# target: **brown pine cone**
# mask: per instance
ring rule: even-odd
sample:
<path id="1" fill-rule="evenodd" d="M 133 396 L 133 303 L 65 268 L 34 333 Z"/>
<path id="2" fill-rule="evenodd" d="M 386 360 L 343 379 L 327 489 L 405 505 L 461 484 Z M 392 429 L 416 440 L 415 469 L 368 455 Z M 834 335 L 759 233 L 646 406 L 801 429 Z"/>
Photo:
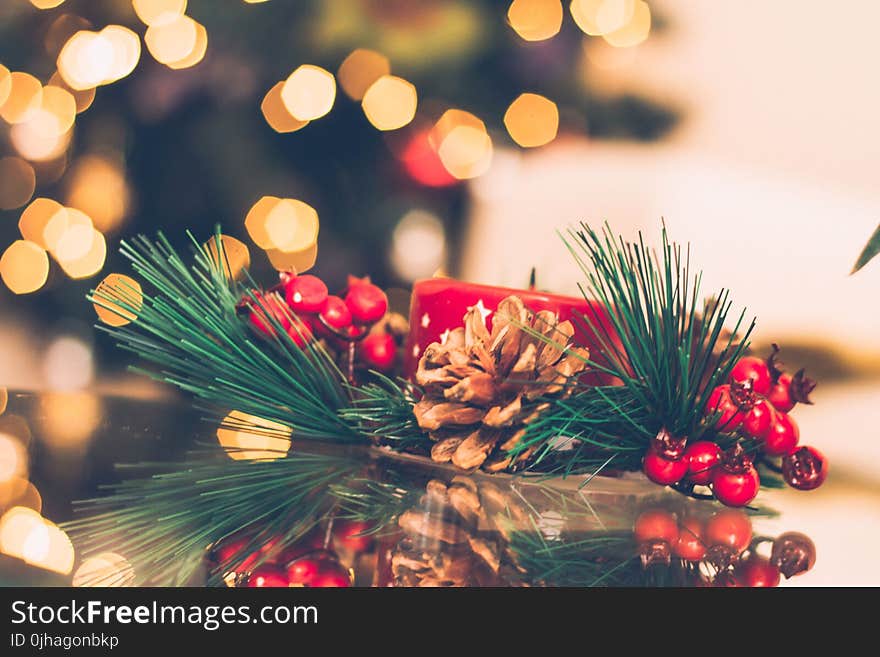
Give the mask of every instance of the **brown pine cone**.
<path id="1" fill-rule="evenodd" d="M 431 453 L 433 460 L 440 462 L 452 461 L 458 467 L 469 470 L 480 466 L 486 471 L 497 472 L 516 464 L 508 453 L 515 448 L 525 433 L 525 426 L 550 407 L 547 397 L 563 398 L 571 393 L 571 384 L 586 367 L 589 350 L 572 345 L 573 327 L 570 321 L 560 322 L 553 311 L 529 312 L 518 297 L 510 296 L 500 302 L 494 314 L 491 334 L 478 307 L 471 308 L 464 317 L 464 326 L 451 331 L 445 341 L 429 345 L 421 356 L 415 381 L 425 389 L 425 397 L 413 407 L 419 425 L 435 442 Z M 533 450 L 523 450 L 515 460 L 520 463 L 530 457 Z"/>

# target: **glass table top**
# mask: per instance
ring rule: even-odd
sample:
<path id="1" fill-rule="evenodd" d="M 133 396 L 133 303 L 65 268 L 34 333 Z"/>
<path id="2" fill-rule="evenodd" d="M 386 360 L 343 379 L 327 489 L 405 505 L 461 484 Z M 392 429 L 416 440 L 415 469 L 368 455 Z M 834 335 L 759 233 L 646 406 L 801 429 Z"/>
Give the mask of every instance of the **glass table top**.
<path id="1" fill-rule="evenodd" d="M 284 545 L 256 525 L 216 543 L 205 542 L 186 584 L 254 585 L 255 572 L 292 573 L 305 557 L 331 561 L 357 586 L 685 586 L 808 585 L 860 582 L 852 545 L 859 537 L 858 528 L 850 541 L 829 533 L 828 525 L 836 522 L 832 500 L 840 499 L 834 483 L 812 495 L 780 490 L 762 491 L 751 510 L 728 509 L 714 502 L 693 500 L 650 483 L 638 473 L 619 477 L 596 476 L 584 486 L 582 478 L 557 479 L 463 473 L 416 457 L 403 457 L 372 448 L 343 448 L 297 441 L 294 435 L 290 454 L 308 453 L 356 464 L 343 480 L 342 504 L 325 505 L 315 512 L 309 530 L 292 541 L 274 522 L 275 533 L 285 534 Z M 101 487 L 132 476 L 114 466 L 119 463 L 174 462 L 201 444 L 221 452 L 216 428 L 184 401 L 134 399 L 84 393 L 10 393 L 7 408 L 0 418 L 0 436 L 19 447 L 2 446 L 8 475 L 0 484 L 1 508 L 29 507 L 59 526 L 79 516 L 73 501 L 102 495 Z M 32 556 L 24 562 L 9 536 L 0 559 L 0 583 L 18 585 L 66 585 L 83 581 L 82 569 L 96 566 L 80 535 L 73 535 L 73 564 L 57 573 Z M 122 534 L 101 563 L 126 582 L 140 567 L 137 554 L 129 553 L 131 541 Z M 242 535 L 259 533 L 260 557 L 229 568 L 224 556 Z"/>

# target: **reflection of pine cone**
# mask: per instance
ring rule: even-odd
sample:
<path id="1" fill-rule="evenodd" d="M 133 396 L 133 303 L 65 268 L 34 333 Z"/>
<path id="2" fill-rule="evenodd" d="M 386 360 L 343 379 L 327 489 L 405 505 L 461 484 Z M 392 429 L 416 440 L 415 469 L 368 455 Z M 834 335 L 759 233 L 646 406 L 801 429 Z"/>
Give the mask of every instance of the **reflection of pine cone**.
<path id="1" fill-rule="evenodd" d="M 510 296 L 500 302 L 494 315 L 491 335 L 479 307 L 472 307 L 464 317 L 464 326 L 451 332 L 444 342 L 428 345 L 420 360 L 415 382 L 425 388 L 425 397 L 413 408 L 420 428 L 427 430 L 436 442 L 432 449 L 432 459 L 441 462 L 451 461 L 463 470 L 482 466 L 484 470 L 495 472 L 507 468 L 513 461 L 507 453 L 515 447 L 525 433 L 525 426 L 549 407 L 546 396 L 567 396 L 571 392 L 570 381 L 585 369 L 589 350 L 570 345 L 574 330 L 570 321 L 560 322 L 552 311 L 529 312 L 518 297 Z M 517 456 L 517 462 L 525 461 L 532 453 L 526 449 Z"/>
<path id="2" fill-rule="evenodd" d="M 509 518 L 515 523 L 523 523 L 528 516 L 524 510 L 491 484 L 478 485 L 468 477 L 455 477 L 449 486 L 438 480 L 431 480 L 418 506 L 407 510 L 397 520 L 405 535 L 394 549 L 391 562 L 394 586 L 409 587 L 524 586 L 521 571 L 506 544 L 507 529 L 498 519 Z"/>

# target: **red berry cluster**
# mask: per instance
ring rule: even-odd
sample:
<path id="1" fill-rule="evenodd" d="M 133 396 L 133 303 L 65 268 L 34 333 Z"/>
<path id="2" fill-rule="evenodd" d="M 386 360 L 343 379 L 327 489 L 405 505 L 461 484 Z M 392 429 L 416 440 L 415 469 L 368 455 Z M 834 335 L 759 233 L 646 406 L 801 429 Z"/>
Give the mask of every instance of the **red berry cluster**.
<path id="1" fill-rule="evenodd" d="M 724 452 L 714 441 L 704 440 L 688 444 L 685 438 L 675 439 L 663 430 L 654 440 L 643 460 L 644 471 L 651 480 L 662 485 L 711 486 L 714 497 L 727 506 L 745 506 L 754 499 L 760 486 L 760 479 L 751 454 L 756 453 L 762 458 L 781 457 L 783 479 L 792 487 L 804 490 L 816 489 L 826 479 L 828 466 L 825 458 L 816 448 L 805 446 L 798 447 L 799 428 L 789 413 L 797 403 L 810 403 L 809 394 L 816 384 L 805 376 L 803 369 L 793 375 L 784 372 L 776 359 L 778 348 L 774 344 L 774 353 L 766 360 L 751 356 L 743 357 L 733 366 L 728 382 L 713 389 L 709 397 L 705 413 L 716 432 L 737 438 L 734 446 Z M 750 445 L 749 454 L 742 447 L 741 438 Z"/>
<path id="2" fill-rule="evenodd" d="M 759 544 L 771 539 L 753 537 L 752 521 L 741 510 L 729 509 L 718 512 L 707 518 L 688 514 L 678 515 L 664 509 L 648 509 L 640 514 L 634 524 L 633 534 L 644 566 L 671 565 L 674 558 L 694 576 L 698 585 L 759 587 L 774 587 L 778 585 L 782 575 L 789 578 L 810 570 L 815 562 L 815 546 L 809 538 L 796 532 L 785 533 L 773 540 L 770 558 L 759 555 L 756 549 Z"/>
<path id="3" fill-rule="evenodd" d="M 224 541 L 213 549 L 210 556 L 212 564 L 215 569 L 237 558 L 241 561 L 234 571 L 236 585 L 259 588 L 299 586 L 312 587 L 350 587 L 352 583 L 351 572 L 341 563 L 338 552 L 357 553 L 369 550 L 372 545 L 372 536 L 363 534 L 370 528 L 365 522 L 336 520 L 333 524 L 329 537 L 326 531 L 315 529 L 295 544 L 279 548 L 280 537 L 270 538 L 256 551 L 241 559 L 240 555 L 249 543 L 250 537 L 246 535 L 236 535 Z"/>
<path id="4" fill-rule="evenodd" d="M 397 357 L 397 346 L 394 336 L 384 331 L 371 329 L 385 316 L 388 309 L 388 299 L 383 290 L 365 278 L 349 277 L 348 288 L 344 297 L 329 294 L 328 286 L 318 276 L 282 274 L 280 285 L 270 291 L 254 293 L 255 301 L 247 294 L 238 306 L 246 313 L 251 324 L 257 331 L 268 337 L 275 337 L 276 329 L 269 317 L 273 318 L 298 346 L 303 347 L 317 336 L 325 340 L 337 350 L 345 350 L 357 344 L 357 359 L 367 367 L 384 372 L 392 371 Z"/>

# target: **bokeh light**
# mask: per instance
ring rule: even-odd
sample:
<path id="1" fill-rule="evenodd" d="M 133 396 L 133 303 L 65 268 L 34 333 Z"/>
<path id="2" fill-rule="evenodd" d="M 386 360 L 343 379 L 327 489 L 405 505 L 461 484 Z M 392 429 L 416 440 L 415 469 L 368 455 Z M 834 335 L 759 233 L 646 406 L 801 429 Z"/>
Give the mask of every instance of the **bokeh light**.
<path id="1" fill-rule="evenodd" d="M 403 127 L 410 123 L 415 116 L 418 102 L 416 89 L 414 85 L 402 78 L 390 75 L 386 75 L 381 77 L 372 84 L 363 96 L 362 107 L 367 118 L 373 126 L 382 131 L 395 130 Z"/>
<path id="2" fill-rule="evenodd" d="M 73 587 L 126 587 L 132 584 L 135 574 L 132 566 L 125 557 L 113 552 L 105 552 L 85 559 L 73 573 L 72 582 Z"/>
<path id="3" fill-rule="evenodd" d="M 196 36 L 195 43 L 191 51 L 184 57 L 179 60 L 169 62 L 165 62 L 168 67 L 175 70 L 178 70 L 192 67 L 201 62 L 207 52 L 208 42 L 208 34 L 206 29 L 202 24 L 195 22 Z"/>
<path id="4" fill-rule="evenodd" d="M 188 16 L 181 14 L 170 20 L 153 23 L 149 26 L 144 36 L 144 41 L 151 55 L 160 63 L 167 64 L 181 61 L 188 57 L 196 48 L 198 39 L 197 23 Z"/>
<path id="5" fill-rule="evenodd" d="M 26 507 L 17 506 L 8 510 L 0 519 L 0 551 L 7 555 L 21 559 L 31 565 L 63 574 L 69 573 L 72 569 L 75 558 L 73 546 L 68 536 L 53 523 L 47 520 L 34 510 Z"/>
<path id="6" fill-rule="evenodd" d="M 81 30 L 87 30 L 93 25 L 86 19 L 78 15 L 67 13 L 63 13 L 54 19 L 46 31 L 43 43 L 46 53 L 51 57 L 56 58 L 62 48 L 72 35 Z"/>
<path id="7" fill-rule="evenodd" d="M 78 258 L 64 259 L 56 256 L 56 259 L 65 273 L 72 279 L 83 279 L 96 275 L 104 266 L 107 254 L 107 246 L 105 236 L 99 231 L 92 228 L 92 239 L 90 248 L 85 254 Z"/>
<path id="8" fill-rule="evenodd" d="M 140 58 L 141 50 L 139 37 L 128 28 L 117 25 L 109 25 L 99 32 L 84 30 L 74 33 L 63 46 L 56 61 L 58 72 L 68 86 L 75 90 L 84 91 L 119 80 L 132 72 Z"/>
<path id="9" fill-rule="evenodd" d="M 93 379 L 94 365 L 91 347 L 81 339 L 68 335 L 62 335 L 51 342 L 44 356 L 43 367 L 45 377 L 48 387 L 53 390 L 70 391 L 81 389 L 89 385 Z"/>
<path id="10" fill-rule="evenodd" d="M 6 482 L 0 482 L 0 514 L 12 506 L 19 506 L 32 509 L 38 513 L 42 512 L 42 497 L 37 488 L 29 481 L 25 478 L 19 477 L 14 477 Z"/>
<path id="11" fill-rule="evenodd" d="M 511 103 L 504 116 L 504 124 L 513 140 L 522 147 L 536 147 L 544 145 L 556 138 L 559 124 L 559 113 L 556 104 L 552 101 L 542 96 L 531 93 L 523 93 Z"/>
<path id="12" fill-rule="evenodd" d="M 44 231 L 44 237 L 49 247 L 50 252 L 59 263 L 76 261 L 86 256 L 92 248 L 95 238 L 95 232 L 92 219 L 80 210 L 68 207 L 65 215 L 56 215 Z M 56 232 L 56 226 L 64 223 L 63 229 Z"/>
<path id="13" fill-rule="evenodd" d="M 143 294 L 141 286 L 138 281 L 126 275 L 117 273 L 111 273 L 104 278 L 95 290 L 94 295 L 93 307 L 97 315 L 102 322 L 114 327 L 124 326 L 135 320 L 143 304 Z"/>
<path id="14" fill-rule="evenodd" d="M 395 228 L 392 236 L 391 263 L 396 273 L 404 280 L 413 281 L 419 278 L 430 277 L 432 273 L 444 264 L 446 252 L 445 232 L 442 221 L 435 215 L 422 209 L 414 209 L 406 213 Z"/>
<path id="15" fill-rule="evenodd" d="M 77 113 L 81 113 L 88 109 L 94 101 L 96 94 L 96 89 L 92 88 L 81 90 L 74 89 L 68 85 L 60 74 L 56 71 L 51 77 L 47 85 L 57 87 L 64 89 L 73 95 L 75 101 Z"/>
<path id="16" fill-rule="evenodd" d="M 237 411 L 233 411 L 226 416 L 217 432 L 218 441 L 230 458 L 237 460 L 273 460 L 284 457 L 290 449 L 292 429 L 282 424 Z"/>
<path id="17" fill-rule="evenodd" d="M 652 21 L 650 8 L 648 4 L 641 0 L 636 0 L 634 10 L 631 19 L 619 29 L 605 33 L 603 37 L 610 45 L 621 48 L 626 48 L 638 45 L 647 39 L 650 32 Z"/>
<path id="18" fill-rule="evenodd" d="M 25 72 L 16 71 L 9 74 L 9 91 L 5 101 L 0 108 L 0 115 L 7 123 L 14 124 L 28 120 L 37 110 L 41 103 L 43 86 L 37 78 Z"/>
<path id="19" fill-rule="evenodd" d="M 41 394 L 40 438 L 50 447 L 63 450 L 78 450 L 87 444 L 102 419 L 102 410 L 99 398 L 95 395 L 84 391 L 62 392 L 52 391 Z"/>
<path id="20" fill-rule="evenodd" d="M 648 7 L 638 7 L 644 3 L 639 0 L 572 0 L 570 7 L 570 11 L 575 22 L 584 33 L 593 36 L 606 36 L 627 29 L 645 30 L 645 11 Z M 647 30 L 650 30 L 650 11 L 647 10 Z M 633 39 L 625 35 L 621 35 L 619 40 Z M 643 36 L 647 36 L 646 30 Z"/>
<path id="21" fill-rule="evenodd" d="M 432 130 L 429 139 L 444 166 L 451 175 L 459 179 L 467 179 L 479 176 L 487 171 L 491 163 L 493 148 L 491 139 L 487 132 L 483 121 L 471 113 L 456 109 L 450 109 L 443 114 Z"/>
<path id="22" fill-rule="evenodd" d="M 0 386 L 0 416 L 4 413 L 7 407 L 8 401 L 8 389 L 4 386 Z"/>
<path id="23" fill-rule="evenodd" d="M 284 81 L 279 81 L 266 94 L 261 104 L 261 111 L 265 119 L 272 129 L 279 133 L 287 133 L 296 131 L 308 125 L 309 121 L 301 121 L 292 116 L 284 104 L 281 97 L 281 91 L 284 85 Z"/>
<path id="24" fill-rule="evenodd" d="M 390 63 L 387 57 L 373 50 L 359 48 L 350 53 L 343 61 L 338 70 L 337 74 L 340 85 L 349 97 L 356 101 L 362 100 L 367 90 L 380 78 L 389 74 L 391 70 Z"/>
<path id="25" fill-rule="evenodd" d="M 49 271 L 49 263 L 47 253 L 35 243 L 24 240 L 17 240 L 10 245 L 0 257 L 0 277 L 8 288 L 15 294 L 26 294 L 34 292 L 43 287 L 47 280 Z"/>
<path id="26" fill-rule="evenodd" d="M 3 105 L 10 94 L 12 84 L 10 70 L 0 63 L 0 109 Z"/>
<path id="27" fill-rule="evenodd" d="M 315 209 L 302 201 L 294 199 L 281 199 L 270 196 L 263 196 L 250 210 L 245 221 L 246 228 L 251 238 L 260 248 L 277 250 L 289 253 L 302 251 L 313 245 L 317 240 L 319 229 L 319 219 Z"/>
<path id="28" fill-rule="evenodd" d="M 443 164 L 430 140 L 430 130 L 419 130 L 411 135 L 406 143 L 400 156 L 402 162 L 408 175 L 419 184 L 431 187 L 443 187 L 458 183 L 457 179 L 450 174 Z"/>
<path id="29" fill-rule="evenodd" d="M 141 47 L 140 40 L 137 34 L 128 28 L 118 25 L 108 25 L 100 32 L 101 36 L 110 42 L 113 54 L 113 60 L 109 79 L 105 81 L 105 84 L 128 76 L 136 67 L 141 55 Z"/>
<path id="30" fill-rule="evenodd" d="M 336 84 L 333 74 L 323 68 L 312 65 L 302 65 L 292 72 L 284 83 L 281 92 L 282 101 L 291 115 L 300 120 L 307 121 L 316 119 L 325 115 L 332 109 L 336 94 Z"/>
<path id="31" fill-rule="evenodd" d="M 164 23 L 171 22 L 184 13 L 187 7 L 187 0 L 132 0 L 132 5 L 135 12 L 139 19 L 148 26 Z"/>
<path id="32" fill-rule="evenodd" d="M 0 210 L 14 209 L 23 206 L 30 200 L 34 193 L 36 184 L 36 177 L 33 167 L 23 159 L 16 157 L 2 157 L 0 161 Z"/>
<path id="33" fill-rule="evenodd" d="M 26 420 L 21 415 L 9 414 L 0 418 L 0 433 L 16 438 L 21 444 L 26 445 L 30 442 L 32 435 L 30 428 Z"/>
<path id="34" fill-rule="evenodd" d="M 18 439 L 5 433 L 0 432 L 0 483 L 8 482 L 17 477 L 26 477 L 28 469 L 28 457 L 24 446 Z"/>
<path id="35" fill-rule="evenodd" d="M 21 235 L 27 240 L 46 250 L 50 249 L 50 243 L 55 244 L 61 235 L 68 222 L 66 208 L 56 201 L 48 198 L 39 197 L 33 200 L 22 213 L 18 224 Z M 54 235 L 47 239 L 46 232 L 51 224 Z"/>
<path id="36" fill-rule="evenodd" d="M 102 232 L 114 231 L 127 215 L 131 201 L 131 193 L 122 166 L 117 162 L 107 157 L 92 155 L 87 155 L 79 158 L 71 169 L 66 180 L 67 192 L 65 198 L 65 205 L 81 211 L 91 218 L 95 227 Z"/>
<path id="37" fill-rule="evenodd" d="M 224 234 L 220 236 L 222 247 L 222 255 L 218 251 L 216 238 L 212 237 L 204 244 L 214 264 L 218 269 L 222 268 L 227 278 L 235 280 L 241 278 L 246 270 L 250 268 L 251 260 L 249 249 L 244 243 L 233 237 Z"/>
<path id="38" fill-rule="evenodd" d="M 28 119 L 13 125 L 10 131 L 10 138 L 18 153 L 30 161 L 43 161 L 55 159 L 65 151 L 70 142 L 72 129 L 76 114 L 76 100 L 70 92 L 57 86 L 47 86 L 42 89 L 40 106 L 30 114 Z"/>
<path id="39" fill-rule="evenodd" d="M 60 6 L 66 0 L 30 0 L 31 4 L 38 9 L 51 9 Z"/>
<path id="40" fill-rule="evenodd" d="M 539 41 L 548 39 L 556 35 L 560 30 L 563 17 L 563 9 L 561 0 L 514 0 L 509 7 L 507 16 L 509 24 L 520 37 L 527 41 Z"/>
<path id="41" fill-rule="evenodd" d="M 299 252 L 285 252 L 275 249 L 267 249 L 266 254 L 271 264 L 277 271 L 286 272 L 304 273 L 313 267 L 316 263 L 318 251 L 318 245 L 316 243 Z"/>

